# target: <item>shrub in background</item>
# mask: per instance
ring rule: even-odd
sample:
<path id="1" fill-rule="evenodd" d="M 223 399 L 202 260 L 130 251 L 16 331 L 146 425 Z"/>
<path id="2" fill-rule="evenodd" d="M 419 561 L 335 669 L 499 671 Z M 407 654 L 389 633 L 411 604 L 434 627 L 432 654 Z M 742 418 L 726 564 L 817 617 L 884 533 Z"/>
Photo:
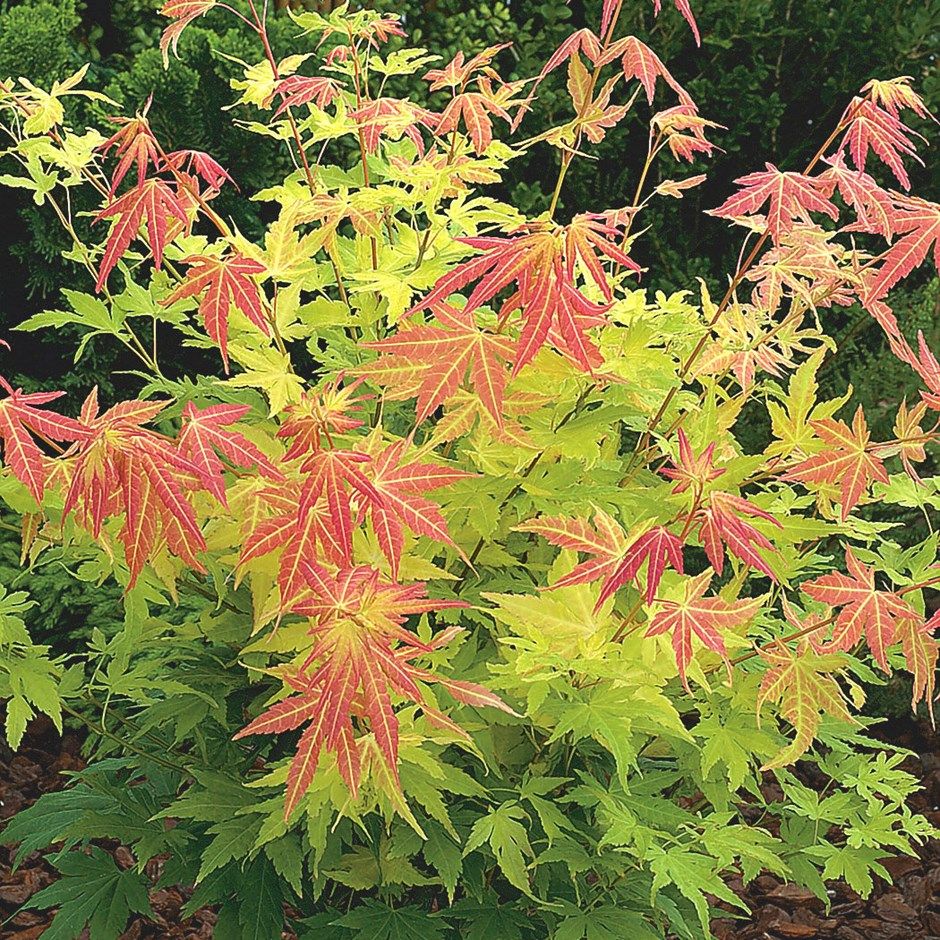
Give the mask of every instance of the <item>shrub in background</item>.
<path id="1" fill-rule="evenodd" d="M 236 197 L 230 170 L 187 140 L 164 140 L 145 107 L 96 128 L 71 127 L 64 103 L 77 97 L 88 111 L 112 107 L 77 72 L 44 89 L 26 81 L 0 88 L 15 185 L 60 223 L 89 286 L 21 325 L 114 343 L 132 363 L 138 396 L 122 401 L 94 387 L 68 410 L 56 394 L 1 385 L 4 526 L 20 530 L 25 570 L 51 559 L 98 594 L 107 631 L 95 623 L 83 649 L 49 648 L 26 629 L 31 597 L 11 584 L 0 598 L 0 684 L 8 743 L 16 748 L 34 712 L 87 724 L 92 762 L 65 791 L 44 796 L 3 830 L 19 856 L 56 842 L 60 879 L 28 903 L 58 909 L 49 936 L 117 937 L 156 887 L 193 886 L 187 910 L 217 904 L 219 937 L 277 937 L 285 925 L 314 937 L 708 937 L 712 897 L 741 908 L 722 876 L 772 870 L 827 898 L 825 879 L 842 878 L 867 895 L 886 855 L 909 851 L 935 831 L 905 804 L 918 783 L 899 766 L 905 754 L 867 736 L 861 685 L 900 669 L 913 675 L 913 705 L 932 706 L 937 645 L 926 607 L 937 583 L 935 535 L 909 546 L 894 536 L 900 510 L 936 511 L 938 487 L 927 457 L 937 447 L 940 369 L 929 345 L 890 309 L 894 287 L 929 259 L 940 231 L 940 206 L 907 194 L 917 141 L 906 121 L 929 113 L 908 78 L 869 82 L 838 111 L 801 172 L 768 166 L 742 177 L 713 213 L 740 234 L 740 259 L 724 284 L 652 293 L 635 258 L 658 208 L 696 193 L 703 174 L 672 176 L 669 168 L 710 157 L 715 124 L 645 39 L 626 30 L 637 4 L 606 0 L 529 81 L 503 78 L 499 45 L 446 60 L 405 44 L 399 17 L 369 10 L 297 13 L 300 52 L 274 47 L 262 11 L 208 0 L 168 0 L 162 53 L 168 58 L 206 18 L 231 16 L 246 37 L 241 72 L 232 82 L 248 135 L 279 145 L 290 168 L 282 180 Z M 918 395 L 898 405 L 890 436 L 872 437 L 863 409 L 820 394 L 819 375 L 835 352 L 827 321 L 848 304 L 861 303 L 916 382 Z M 640 129 L 645 155 L 627 201 L 561 217 L 566 187 L 594 145 Z M 506 168 L 534 157 L 551 204 L 536 216 L 498 198 Z M 546 130 L 539 97 L 554 72 L 566 75 L 569 110 Z M 265 206 L 264 229 L 250 238 L 223 193 Z M 770 440 L 757 450 L 740 445 L 754 409 L 767 412 Z M 138 865 L 124 871 L 94 842 L 107 836 L 130 845 Z M 661 17 L 700 35 L 688 3 L 679 0 Z M 884 189 L 867 171 L 884 162 L 903 192 Z M 98 208 L 83 230 L 74 208 L 79 191 Z M 494 125 L 521 129 L 514 147 L 494 137 Z"/>

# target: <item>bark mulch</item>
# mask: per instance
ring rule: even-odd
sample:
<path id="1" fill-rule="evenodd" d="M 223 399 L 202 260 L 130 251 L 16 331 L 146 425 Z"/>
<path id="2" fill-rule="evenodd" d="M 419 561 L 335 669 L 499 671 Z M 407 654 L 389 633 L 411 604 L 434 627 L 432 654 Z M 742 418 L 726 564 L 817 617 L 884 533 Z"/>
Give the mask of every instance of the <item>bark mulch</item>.
<path id="1" fill-rule="evenodd" d="M 831 940 L 940 940 L 940 841 L 926 845 L 915 858 L 888 858 L 884 863 L 894 879 L 894 886 L 877 879 L 875 893 L 866 901 L 842 883 L 832 885 L 830 911 L 811 893 L 771 876 L 761 876 L 746 887 L 732 880 L 730 885 L 742 896 L 754 914 L 749 919 L 717 919 L 712 927 L 719 940 L 791 940 L 795 938 Z M 7 760 L 0 754 L 0 824 L 47 792 L 59 789 L 67 782 L 61 771 L 81 769 L 80 738 L 71 731 L 60 738 L 49 722 L 38 720 L 31 725 L 21 750 Z M 4 940 L 35 940 L 43 935 L 53 915 L 52 911 L 18 911 L 22 903 L 55 879 L 55 871 L 38 851 L 28 856 L 17 871 L 11 871 L 13 849 L 0 845 L 0 937 Z M 156 916 L 153 921 L 133 920 L 124 939 L 163 938 L 167 940 L 201 940 L 212 937 L 216 915 L 209 909 L 199 911 L 182 924 L 179 909 L 187 902 L 187 893 L 176 888 L 152 892 L 151 899 Z M 907 767 L 924 781 L 924 790 L 913 799 L 913 807 L 940 827 L 940 743 L 937 736 L 913 724 L 893 739 L 917 753 Z M 134 862 L 128 849 L 115 843 L 107 846 L 120 866 L 130 867 Z"/>

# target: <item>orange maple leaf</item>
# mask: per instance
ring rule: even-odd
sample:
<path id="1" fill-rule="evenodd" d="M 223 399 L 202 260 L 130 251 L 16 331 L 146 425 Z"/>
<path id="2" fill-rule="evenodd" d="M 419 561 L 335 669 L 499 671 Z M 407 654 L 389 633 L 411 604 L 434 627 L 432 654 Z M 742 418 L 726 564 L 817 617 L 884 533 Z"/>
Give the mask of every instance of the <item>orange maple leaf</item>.
<path id="1" fill-rule="evenodd" d="M 852 510 L 860 501 L 872 480 L 887 484 L 889 480 L 882 459 L 871 451 L 869 429 L 860 405 L 855 414 L 851 428 L 842 421 L 828 418 L 810 422 L 811 427 L 826 445 L 826 449 L 803 460 L 784 474 L 783 479 L 815 484 L 839 484 L 841 496 L 841 518 L 844 522 Z"/>

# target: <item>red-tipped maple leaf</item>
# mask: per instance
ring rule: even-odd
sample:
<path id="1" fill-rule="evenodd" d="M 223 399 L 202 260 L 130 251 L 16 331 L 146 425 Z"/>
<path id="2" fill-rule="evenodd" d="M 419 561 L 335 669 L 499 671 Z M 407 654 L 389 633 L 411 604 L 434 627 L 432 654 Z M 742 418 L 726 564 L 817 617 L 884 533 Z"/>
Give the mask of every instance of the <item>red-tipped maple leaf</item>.
<path id="1" fill-rule="evenodd" d="M 324 438 L 332 446 L 331 434 L 341 434 L 362 426 L 364 422 L 351 414 L 362 410 L 362 402 L 369 400 L 372 396 L 354 394 L 365 379 L 359 378 L 343 386 L 341 375 L 315 392 L 305 392 L 299 402 L 285 408 L 285 418 L 277 433 L 278 438 L 292 439 L 285 457 L 288 461 L 320 450 Z"/>
<path id="2" fill-rule="evenodd" d="M 939 644 L 933 635 L 936 625 L 936 613 L 929 623 L 922 624 L 920 619 L 902 618 L 896 622 L 895 641 L 900 643 L 905 657 L 907 668 L 912 677 L 912 708 L 916 709 L 918 702 L 922 701 L 926 702 L 932 723 L 934 718 L 933 702 L 934 702 Z"/>
<path id="3" fill-rule="evenodd" d="M 437 130 L 439 116 L 406 100 L 391 98 L 376 98 L 349 112 L 349 116 L 358 125 L 366 151 L 371 155 L 376 152 L 383 135 L 395 140 L 405 136 L 413 143 L 419 154 L 424 154 L 424 142 L 419 128 L 423 126 L 432 131 Z"/>
<path id="4" fill-rule="evenodd" d="M 96 539 L 106 516 L 124 515 L 124 524 L 119 536 L 124 545 L 130 574 L 130 585 L 134 584 L 145 562 L 159 546 L 158 536 L 162 535 L 169 550 L 198 571 L 204 570 L 195 555 L 206 546 L 188 495 L 199 487 L 200 475 L 196 466 L 181 454 L 176 444 L 165 437 L 142 427 L 162 412 L 169 402 L 126 401 L 99 415 L 97 393 L 94 389 L 83 405 L 80 418 L 83 434 L 65 455 L 65 471 L 68 482 L 63 510 L 63 519 L 74 511 Z"/>
<path id="5" fill-rule="evenodd" d="M 851 118 L 840 148 L 840 152 L 847 149 L 857 170 L 865 171 L 868 153 L 872 151 L 892 172 L 904 189 L 910 189 L 910 180 L 904 165 L 904 157 L 910 157 L 922 164 L 911 136 L 915 134 L 896 115 L 885 110 L 869 99 L 854 98 L 843 115 L 843 121 Z"/>
<path id="6" fill-rule="evenodd" d="M 928 345 L 922 331 L 918 331 L 918 353 L 914 353 L 905 339 L 901 337 L 891 346 L 899 358 L 906 362 L 916 371 L 927 387 L 927 391 L 921 391 L 921 396 L 925 404 L 932 409 L 940 411 L 940 363 Z"/>
<path id="7" fill-rule="evenodd" d="M 715 443 L 710 443 L 697 457 L 683 429 L 679 428 L 677 435 L 679 450 L 672 466 L 664 468 L 660 472 L 669 479 L 677 481 L 671 493 L 678 494 L 688 491 L 690 487 L 700 493 L 704 486 L 726 473 L 726 468 L 717 468 L 713 466 Z"/>
<path id="8" fill-rule="evenodd" d="M 313 103 L 319 110 L 324 110 L 344 91 L 344 85 L 330 77 L 292 75 L 279 82 L 275 92 L 282 100 L 274 115 L 275 119 L 289 108 Z"/>
<path id="9" fill-rule="evenodd" d="M 417 461 L 403 462 L 407 445 L 406 440 L 391 444 L 373 456 L 367 472 L 379 498 L 368 500 L 368 510 L 379 545 L 390 564 L 393 579 L 397 579 L 403 546 L 402 524 L 407 525 L 413 532 L 445 545 L 455 546 L 438 505 L 422 496 L 425 492 L 447 486 L 459 480 L 471 478 L 473 474 L 451 467 Z"/>
<path id="10" fill-rule="evenodd" d="M 477 328 L 472 314 L 441 303 L 435 309 L 435 319 L 439 325 L 409 325 L 388 339 L 363 345 L 380 351 L 382 357 L 359 371 L 381 384 L 404 385 L 417 396 L 416 422 L 420 423 L 440 406 L 457 394 L 468 373 L 471 385 L 485 407 L 500 427 L 503 421 L 503 403 L 508 376 L 505 364 L 513 356 L 513 343 L 509 338 Z"/>
<path id="11" fill-rule="evenodd" d="M 447 88 L 455 89 L 464 86 L 476 72 L 493 73 L 488 67 L 497 54 L 511 45 L 510 43 L 502 43 L 488 47 L 468 60 L 462 51 L 458 51 L 452 60 L 443 69 L 429 69 L 422 78 L 428 82 L 430 91 L 435 91 Z"/>
<path id="12" fill-rule="evenodd" d="M 681 103 L 673 107 L 657 113 L 652 120 L 653 126 L 664 135 L 671 152 L 676 159 L 692 163 L 699 153 L 710 157 L 716 147 L 704 136 L 709 129 L 721 129 L 723 126 L 700 116 L 695 105 L 691 103 Z M 681 198 L 681 191 L 678 184 L 673 184 L 673 190 L 667 194 Z M 687 180 L 682 183 L 683 189 L 695 184 Z M 658 192 L 669 192 L 660 184 Z"/>
<path id="13" fill-rule="evenodd" d="M 203 487 L 211 493 L 225 506 L 226 500 L 223 466 L 216 453 L 220 453 L 234 466 L 257 469 L 265 477 L 272 480 L 284 480 L 283 476 L 257 446 L 229 426 L 244 417 L 251 410 L 248 405 L 219 404 L 200 409 L 188 401 L 182 412 L 183 423 L 178 442 L 180 452 L 196 469 Z"/>
<path id="14" fill-rule="evenodd" d="M 232 176 L 212 156 L 202 151 L 187 149 L 172 152 L 166 155 L 166 163 L 171 169 L 191 175 L 194 174 L 204 181 L 211 190 L 219 191 L 226 181 L 235 186 Z"/>
<path id="15" fill-rule="evenodd" d="M 375 487 L 364 473 L 365 465 L 371 462 L 369 455 L 353 451 L 336 449 L 320 451 L 309 456 L 301 468 L 306 475 L 300 495 L 298 518 L 302 522 L 312 513 L 321 512 L 324 501 L 329 520 L 328 532 L 339 555 L 348 565 L 352 559 L 352 536 L 354 515 L 352 505 L 352 493 L 357 494 L 360 499 L 381 504 L 382 499 Z"/>
<path id="16" fill-rule="evenodd" d="M 678 96 L 680 103 L 694 107 L 694 103 L 690 95 L 672 75 L 660 58 L 650 47 L 634 36 L 627 36 L 612 44 L 601 59 L 599 64 L 604 64 L 620 57 L 624 77 L 629 81 L 635 79 L 641 83 L 650 104 L 652 103 L 657 82 L 661 78 Z"/>
<path id="17" fill-rule="evenodd" d="M 889 480 L 882 459 L 870 450 L 870 435 L 863 411 L 860 405 L 855 414 L 851 428 L 842 421 L 828 418 L 810 422 L 811 427 L 826 445 L 826 449 L 803 460 L 784 474 L 783 479 L 815 484 L 839 484 L 841 496 L 841 518 L 844 522 L 852 510 L 860 501 L 872 479 L 887 484 Z"/>
<path id="18" fill-rule="evenodd" d="M 754 506 L 744 498 L 730 493 L 718 491 L 707 494 L 704 506 L 696 512 L 699 521 L 699 534 L 707 556 L 718 575 L 723 571 L 726 545 L 735 556 L 775 580 L 775 576 L 756 548 L 772 550 L 773 546 L 767 538 L 741 517 L 763 518 L 779 526 L 779 522 L 769 513 Z M 677 482 L 672 491 L 675 495 L 692 489 L 696 496 L 696 506 L 705 486 L 726 473 L 725 468 L 716 468 L 713 464 L 715 444 L 709 445 L 697 456 L 681 427 L 678 432 L 679 452 L 673 466 L 660 470 L 663 475 Z"/>
<path id="19" fill-rule="evenodd" d="M 792 651 L 782 644 L 761 648 L 760 655 L 769 665 L 762 679 L 757 702 L 758 723 L 762 706 L 769 701 L 778 703 L 780 715 L 797 731 L 794 740 L 763 766 L 762 770 L 784 766 L 794 762 L 811 747 L 824 714 L 846 722 L 854 721 L 848 709 L 846 697 L 833 674 L 845 668 L 845 663 L 837 654 L 818 654 L 807 641 Z"/>
<path id="20" fill-rule="evenodd" d="M 923 263 L 933 248 L 934 264 L 940 274 L 940 205 L 913 197 L 895 197 L 894 202 L 895 210 L 891 220 L 891 226 L 894 233 L 900 236 L 890 248 L 872 280 L 867 283 L 866 300 L 883 298 L 892 287 Z"/>
<path id="21" fill-rule="evenodd" d="M 0 401 L 0 441 L 2 441 L 4 461 L 19 481 L 24 484 L 38 504 L 43 498 L 47 476 L 44 456 L 32 436 L 62 442 L 72 442 L 81 438 L 85 432 L 83 427 L 73 419 L 53 412 L 41 410 L 39 406 L 45 405 L 63 396 L 65 392 L 40 392 L 26 393 L 20 388 L 15 389 L 1 376 L 0 386 L 8 395 Z"/>
<path id="22" fill-rule="evenodd" d="M 142 224 L 146 223 L 148 238 L 155 265 L 159 269 L 167 240 L 169 219 L 175 218 L 184 225 L 189 224 L 184 204 L 177 193 L 162 179 L 151 178 L 144 181 L 142 185 L 129 191 L 108 205 L 95 216 L 95 221 L 117 217 L 117 221 L 113 223 L 99 268 L 96 290 L 100 292 L 104 286 L 110 273 L 136 236 Z"/>
<path id="23" fill-rule="evenodd" d="M 761 606 L 761 598 L 727 602 L 718 596 L 704 597 L 714 574 L 710 569 L 695 577 L 685 580 L 683 601 L 661 600 L 659 611 L 654 615 L 645 635 L 651 637 L 671 632 L 680 678 L 685 688 L 689 690 L 687 669 L 693 655 L 692 638 L 697 637 L 705 647 L 719 654 L 726 663 L 730 675 L 730 667 L 722 633 L 744 624 L 754 616 Z"/>
<path id="24" fill-rule="evenodd" d="M 697 45 L 701 45 L 701 39 L 698 27 L 690 5 L 689 0 L 673 0 L 675 6 L 689 25 L 691 29 Z M 653 0 L 654 10 L 654 15 L 658 16 L 661 10 L 661 0 Z"/>
<path id="25" fill-rule="evenodd" d="M 513 120 L 505 107 L 492 97 L 480 92 L 464 92 L 453 97 L 441 114 L 435 132 L 442 137 L 455 131 L 462 122 L 477 155 L 483 154 L 493 140 L 493 121 L 491 115 L 503 119 L 508 125 Z"/>
<path id="26" fill-rule="evenodd" d="M 855 210 L 858 225 L 862 230 L 890 237 L 893 231 L 893 218 L 896 212 L 891 195 L 880 187 L 872 177 L 862 171 L 850 169 L 845 163 L 843 156 L 839 153 L 825 161 L 830 167 L 817 177 L 824 194 L 830 199 L 837 188 L 843 200 Z"/>
<path id="27" fill-rule="evenodd" d="M 517 531 L 536 533 L 543 536 L 550 543 L 569 550 L 581 552 L 590 556 L 587 560 L 579 562 L 570 572 L 557 580 L 549 589 L 559 589 L 567 586 L 593 582 L 602 578 L 606 581 L 614 572 L 625 555 L 629 544 L 622 528 L 608 513 L 598 508 L 594 513 L 593 527 L 586 519 L 562 517 L 540 517 L 516 526 Z"/>
<path id="28" fill-rule="evenodd" d="M 229 313 L 232 306 L 244 314 L 249 321 L 265 335 L 269 335 L 269 325 L 265 314 L 262 296 L 256 277 L 266 272 L 265 266 L 259 262 L 232 252 L 220 256 L 199 255 L 187 257 L 184 261 L 189 267 L 185 281 L 162 302 L 167 305 L 203 293 L 198 307 L 208 335 L 219 346 L 226 372 L 228 368 L 227 346 Z"/>
<path id="29" fill-rule="evenodd" d="M 645 598 L 648 605 L 652 603 L 667 564 L 681 574 L 684 573 L 682 548 L 682 544 L 677 537 L 661 526 L 657 526 L 642 534 L 631 543 L 625 556 L 610 575 L 602 588 L 596 606 L 596 610 L 622 586 L 635 578 L 643 563 L 647 561 L 646 587 Z"/>
<path id="30" fill-rule="evenodd" d="M 844 554 L 850 577 L 837 571 L 802 584 L 801 589 L 812 598 L 831 607 L 841 607 L 832 631 L 830 648 L 839 651 L 849 651 L 864 636 L 875 660 L 884 671 L 890 672 L 886 653 L 887 649 L 894 641 L 899 621 L 910 619 L 922 622 L 914 608 L 905 600 L 894 592 L 878 590 L 875 585 L 875 569 L 860 563 L 848 545 Z"/>
<path id="31" fill-rule="evenodd" d="M 772 551 L 774 547 L 769 540 L 741 516 L 747 516 L 764 519 L 779 527 L 780 523 L 769 513 L 755 506 L 742 497 L 723 492 L 715 492 L 709 495 L 709 505 L 703 510 L 699 534 L 708 559 L 719 576 L 723 572 L 724 560 L 724 545 L 734 555 L 750 566 L 764 573 L 773 580 L 777 580 L 776 576 L 758 552 L 758 548 Z"/>
<path id="32" fill-rule="evenodd" d="M 136 187 L 142 187 L 150 164 L 159 169 L 161 159 L 158 146 L 145 116 L 138 115 L 132 118 L 112 118 L 112 122 L 120 124 L 119 130 L 97 148 L 104 154 L 115 147 L 118 164 L 113 173 L 110 191 L 112 196 L 131 168 L 136 164 L 137 174 Z"/>
<path id="33" fill-rule="evenodd" d="M 398 787 L 398 723 L 391 695 L 422 706 L 425 698 L 416 681 L 436 681 L 438 676 L 409 664 L 410 654 L 419 655 L 435 649 L 404 628 L 408 616 L 467 605 L 460 601 L 427 599 L 424 584 L 400 585 L 383 581 L 376 570 L 364 567 L 344 569 L 332 575 L 318 565 L 305 561 L 302 565 L 312 597 L 296 606 L 296 612 L 310 617 L 310 631 L 315 644 L 300 673 L 289 683 L 299 693 L 273 705 L 236 735 L 236 739 L 249 735 L 281 733 L 307 724 L 289 769 L 285 802 L 285 818 L 289 817 L 311 782 L 322 750 L 335 753 L 339 769 L 354 799 L 358 791 L 361 769 L 354 722 L 369 725 L 394 785 Z"/>
<path id="34" fill-rule="evenodd" d="M 503 304 L 499 314 L 502 321 L 518 310 L 523 320 L 516 348 L 513 375 L 529 362 L 549 338 L 586 371 L 593 371 L 597 361 L 597 352 L 586 331 L 599 323 L 607 307 L 591 302 L 572 282 L 575 266 L 579 261 L 602 292 L 609 292 L 601 262 L 602 256 L 635 271 L 639 270 L 613 240 L 627 223 L 630 213 L 612 211 L 608 213 L 579 215 L 566 227 L 542 223 L 528 223 L 521 234 L 460 239 L 482 253 L 467 260 L 439 279 L 433 288 L 410 312 L 427 309 L 435 310 L 453 294 L 476 281 L 463 311 L 469 315 L 512 283 L 517 289 Z"/>
<path id="35" fill-rule="evenodd" d="M 766 171 L 749 174 L 734 181 L 741 189 L 717 208 L 708 212 L 713 215 L 724 218 L 737 218 L 758 214 L 765 203 L 769 203 L 767 214 L 767 227 L 775 242 L 779 242 L 782 235 L 792 230 L 797 221 L 811 224 L 810 212 L 824 213 L 834 220 L 838 220 L 838 210 L 829 200 L 826 195 L 827 184 L 820 183 L 819 178 L 806 176 L 801 173 L 780 171 L 772 164 L 766 163 Z"/>
<path id="36" fill-rule="evenodd" d="M 160 46 L 165 66 L 168 64 L 169 52 L 170 48 L 176 56 L 179 38 L 183 31 L 192 21 L 206 13 L 216 5 L 217 0 L 166 0 L 159 12 L 173 21 L 165 28 L 160 41 Z"/>

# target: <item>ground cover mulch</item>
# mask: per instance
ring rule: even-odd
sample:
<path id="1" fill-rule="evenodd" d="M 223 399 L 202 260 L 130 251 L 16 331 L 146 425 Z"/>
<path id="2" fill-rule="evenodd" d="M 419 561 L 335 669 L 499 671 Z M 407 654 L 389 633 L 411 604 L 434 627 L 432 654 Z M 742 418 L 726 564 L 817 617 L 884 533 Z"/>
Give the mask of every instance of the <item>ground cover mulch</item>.
<path id="1" fill-rule="evenodd" d="M 833 884 L 829 911 L 812 893 L 771 876 L 762 876 L 747 886 L 730 881 L 754 913 L 749 919 L 718 919 L 712 927 L 719 940 L 790 940 L 794 938 L 845 940 L 940 940 L 940 842 L 931 842 L 914 857 L 889 858 L 883 863 L 895 880 L 892 886 L 878 879 L 874 894 L 865 901 L 843 884 Z M 20 751 L 12 755 L 0 753 L 0 824 L 46 793 L 61 788 L 68 781 L 61 771 L 81 769 L 80 736 L 68 730 L 61 738 L 49 722 L 39 719 L 31 725 Z M 0 845 L 0 937 L 4 940 L 36 940 L 46 931 L 54 911 L 18 911 L 23 903 L 55 879 L 55 871 L 40 852 L 31 853 L 16 871 L 12 871 L 13 848 Z M 179 914 L 189 895 L 178 888 L 151 892 L 154 920 L 134 919 L 124 935 L 125 939 L 164 938 L 168 940 L 202 940 L 213 936 L 215 915 L 211 909 L 201 910 L 182 923 Z M 929 728 L 913 723 L 904 724 L 891 740 L 915 752 L 906 767 L 923 781 L 924 790 L 912 799 L 912 808 L 928 817 L 935 826 L 940 826 L 940 740 Z M 119 865 L 132 867 L 134 858 L 125 846 L 104 843 Z"/>

